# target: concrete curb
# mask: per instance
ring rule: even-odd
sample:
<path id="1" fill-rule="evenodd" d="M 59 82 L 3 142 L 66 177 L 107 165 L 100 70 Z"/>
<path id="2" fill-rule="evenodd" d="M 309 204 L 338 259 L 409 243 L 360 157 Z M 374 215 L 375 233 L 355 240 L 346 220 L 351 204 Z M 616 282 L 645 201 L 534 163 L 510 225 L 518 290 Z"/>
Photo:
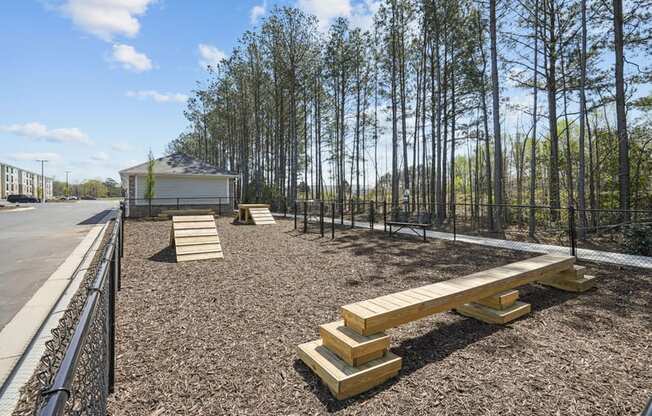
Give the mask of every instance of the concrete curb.
<path id="1" fill-rule="evenodd" d="M 67 258 L 44 283 L 16 315 L 0 332 L 0 389 L 0 415 L 11 414 L 19 397 L 20 389 L 32 375 L 45 349 L 45 343 L 50 337 L 50 330 L 56 326 L 72 297 L 76 292 L 101 243 L 108 223 L 104 221 L 114 214 L 113 209 L 102 220 L 103 224 L 95 225 Z"/>

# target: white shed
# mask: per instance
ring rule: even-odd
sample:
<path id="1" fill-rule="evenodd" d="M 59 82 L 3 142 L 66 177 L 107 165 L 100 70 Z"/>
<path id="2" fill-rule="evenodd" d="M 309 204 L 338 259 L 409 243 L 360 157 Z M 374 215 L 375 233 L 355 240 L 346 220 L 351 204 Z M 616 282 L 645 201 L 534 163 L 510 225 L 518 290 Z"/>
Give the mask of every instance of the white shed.
<path id="1" fill-rule="evenodd" d="M 147 181 L 148 162 L 120 171 L 121 180 L 125 195 L 125 204 L 127 208 L 127 215 L 133 217 L 155 214 L 165 209 L 176 208 L 189 208 L 215 206 L 226 208 L 233 207 L 235 199 L 235 181 L 238 176 L 215 166 L 179 153 L 154 160 L 153 171 L 155 180 L 154 195 L 150 202 L 146 197 L 145 192 Z"/>

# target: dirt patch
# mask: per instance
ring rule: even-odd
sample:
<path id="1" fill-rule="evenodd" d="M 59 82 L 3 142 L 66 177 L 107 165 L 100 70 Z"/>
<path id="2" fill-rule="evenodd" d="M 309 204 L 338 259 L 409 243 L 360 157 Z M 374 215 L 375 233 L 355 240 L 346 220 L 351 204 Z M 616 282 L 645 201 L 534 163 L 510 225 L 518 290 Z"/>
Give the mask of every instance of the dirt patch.
<path id="1" fill-rule="evenodd" d="M 652 392 L 651 358 L 652 276 L 646 271 L 589 265 L 591 272 L 601 278 L 597 288 L 580 296 L 530 284 L 521 290 L 521 299 L 532 304 L 533 314 L 504 327 L 486 324 L 451 313 L 439 314 L 390 331 L 391 350 L 403 358 L 403 368 L 396 379 L 352 399 L 336 402 L 318 378 L 296 357 L 295 345 L 318 338 L 318 325 L 338 319 L 340 305 L 463 275 L 525 258 L 530 254 L 443 241 L 420 242 L 419 238 L 386 238 L 380 233 L 357 230 L 337 231 L 335 240 L 293 231 L 291 220 L 268 227 L 232 225 L 226 217 L 217 221 L 225 260 L 174 263 L 174 250 L 168 247 L 170 222 L 127 222 L 122 288 L 117 305 L 118 353 L 116 391 L 109 401 L 111 415 L 186 414 L 310 415 L 327 413 L 366 415 L 402 414 L 469 415 L 637 415 Z"/>

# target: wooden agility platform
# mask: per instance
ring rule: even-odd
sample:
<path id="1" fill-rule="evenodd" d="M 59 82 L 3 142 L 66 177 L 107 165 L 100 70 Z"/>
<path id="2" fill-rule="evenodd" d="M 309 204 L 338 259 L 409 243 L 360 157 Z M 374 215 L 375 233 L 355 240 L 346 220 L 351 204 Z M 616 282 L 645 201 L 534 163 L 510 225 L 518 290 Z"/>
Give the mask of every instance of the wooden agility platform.
<path id="1" fill-rule="evenodd" d="M 239 204 L 238 209 L 238 220 L 245 223 L 252 223 L 256 225 L 263 225 L 276 224 L 276 223 L 270 211 L 270 206 L 267 204 Z"/>
<path id="2" fill-rule="evenodd" d="M 401 367 L 401 358 L 388 351 L 389 337 L 382 331 L 437 313 L 454 309 L 461 314 L 489 323 L 502 324 L 512 321 L 530 312 L 530 304 L 519 302 L 516 287 L 535 282 L 569 291 L 579 292 L 587 290 L 593 286 L 595 277 L 584 275 L 584 268 L 573 265 L 576 258 L 569 256 L 545 255 L 457 278 L 343 306 L 341 312 L 343 320 L 320 326 L 321 339 L 297 346 L 299 357 L 320 377 L 337 399 L 343 399 L 358 394 L 382 383 L 397 374 Z"/>
<path id="3" fill-rule="evenodd" d="M 209 215 L 173 216 L 170 238 L 171 245 L 176 248 L 176 256 L 177 262 L 185 261 L 211 259 L 223 258 L 223 254 L 216 227 L 214 217 Z"/>

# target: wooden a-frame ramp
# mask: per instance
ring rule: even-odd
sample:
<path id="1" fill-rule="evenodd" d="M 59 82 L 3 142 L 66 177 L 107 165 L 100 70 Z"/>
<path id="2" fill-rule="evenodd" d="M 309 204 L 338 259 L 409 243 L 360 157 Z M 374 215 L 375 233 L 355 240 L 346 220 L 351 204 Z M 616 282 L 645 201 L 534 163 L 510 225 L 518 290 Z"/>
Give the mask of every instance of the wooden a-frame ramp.
<path id="1" fill-rule="evenodd" d="M 262 225 L 275 224 L 275 221 L 269 209 L 267 208 L 249 208 L 249 214 L 254 224 L 258 225 Z"/>
<path id="2" fill-rule="evenodd" d="M 465 276 L 346 305 L 341 308 L 342 320 L 319 326 L 321 339 L 298 345 L 299 358 L 318 375 L 337 399 L 344 399 L 366 391 L 397 375 L 401 368 L 402 358 L 388 351 L 390 342 L 385 330 L 434 314 L 454 309 L 459 313 L 485 322 L 503 324 L 514 320 L 530 312 L 530 305 L 519 301 L 517 287 L 534 282 L 572 292 L 584 292 L 594 285 L 595 277 L 585 276 L 583 267 L 574 265 L 575 257 L 544 255 Z"/>
<path id="3" fill-rule="evenodd" d="M 170 244 L 176 248 L 176 258 L 177 262 L 186 261 L 223 258 L 222 250 L 216 227 L 215 221 L 212 215 L 201 215 L 199 216 L 173 216 L 170 238 Z"/>

